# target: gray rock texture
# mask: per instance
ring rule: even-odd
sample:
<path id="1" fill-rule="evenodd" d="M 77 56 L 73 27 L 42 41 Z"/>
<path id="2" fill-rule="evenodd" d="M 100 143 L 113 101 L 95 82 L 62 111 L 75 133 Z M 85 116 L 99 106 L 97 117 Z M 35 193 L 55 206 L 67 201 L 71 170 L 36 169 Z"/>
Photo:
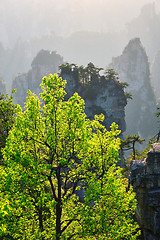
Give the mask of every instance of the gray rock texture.
<path id="1" fill-rule="evenodd" d="M 25 100 L 26 102 L 27 90 L 29 89 L 33 92 L 38 95 L 41 91 L 40 86 L 41 81 L 42 83 L 42 77 L 47 76 L 51 73 L 57 73 L 59 70 L 59 66 L 63 63 L 63 59 L 60 55 L 55 52 L 50 52 L 45 50 L 41 50 L 33 60 L 31 65 L 32 69 L 26 73 L 18 75 L 13 81 L 12 85 L 12 89 L 17 89 L 17 92 L 15 96 L 15 101 L 16 105 L 17 103 L 21 105 L 23 108 L 24 104 Z"/>
<path id="2" fill-rule="evenodd" d="M 105 125 L 107 129 L 109 129 L 111 124 L 115 121 L 118 125 L 120 130 L 123 132 L 126 130 L 125 115 L 125 107 L 127 103 L 122 87 L 113 79 L 111 80 L 98 83 L 87 89 L 81 85 L 77 85 L 76 80 L 73 76 L 72 74 L 62 74 L 61 77 L 66 80 L 67 80 L 66 90 L 68 94 L 68 98 L 69 97 L 75 92 L 79 92 L 78 93 L 85 101 L 85 109 L 87 116 L 91 119 L 93 119 L 94 115 L 103 113 L 105 117 L 104 124 Z"/>
<path id="3" fill-rule="evenodd" d="M 63 79 L 67 80 L 66 89 L 67 94 L 66 98 L 71 97 L 76 91 L 85 101 L 85 110 L 88 118 L 93 119 L 94 115 L 103 113 L 105 117 L 104 125 L 109 129 L 112 122 L 116 122 L 119 126 L 119 127 L 123 133 L 126 129 L 125 118 L 125 107 L 127 103 L 125 95 L 123 89 L 119 83 L 113 78 L 109 80 L 103 76 L 103 77 L 98 74 L 94 76 L 89 76 L 94 79 L 88 80 L 87 84 L 83 84 L 80 80 L 78 76 L 78 67 L 75 67 L 68 72 L 62 71 L 60 75 Z M 35 58 L 32 63 L 32 69 L 27 73 L 17 76 L 13 82 L 12 87 L 13 88 L 17 89 L 17 93 L 15 97 L 15 103 L 20 104 L 23 108 L 26 98 L 28 89 L 37 94 L 39 94 L 41 90 L 40 86 L 43 76 L 47 76 L 51 73 L 53 74 L 58 72 L 58 68 L 62 63 L 62 59 L 59 55 L 54 52 L 51 53 L 47 51 L 41 50 Z"/>
<path id="4" fill-rule="evenodd" d="M 152 83 L 156 97 L 157 101 L 159 101 L 160 95 L 160 49 L 155 56 L 153 62 L 151 66 L 151 71 Z"/>
<path id="5" fill-rule="evenodd" d="M 151 85 L 150 78 L 150 74 L 148 58 L 146 54 L 145 50 L 139 38 L 131 39 L 121 55 L 112 59 L 112 63 L 108 66 L 114 69 L 119 75 L 120 80 L 123 82 L 127 82 L 129 85 L 126 89 L 126 91 L 132 94 L 132 100 L 129 100 L 126 109 L 126 127 L 127 125 L 126 133 L 131 135 L 138 134 L 143 138 L 149 138 L 154 136 L 158 129 L 157 124 L 157 120 L 155 116 L 156 108 L 156 102 L 153 90 Z"/>
<path id="6" fill-rule="evenodd" d="M 152 148 L 149 152 L 147 158 L 143 160 L 133 160 L 131 167 L 131 177 L 130 179 L 134 189 L 138 203 L 137 207 L 136 212 L 137 219 L 143 231 L 144 240 L 160 240 L 160 143 L 155 143 Z"/>
<path id="7" fill-rule="evenodd" d="M 2 78 L 0 78 L 0 93 L 3 94 L 1 93 L 6 93 L 6 88 L 5 83 L 4 83 Z"/>

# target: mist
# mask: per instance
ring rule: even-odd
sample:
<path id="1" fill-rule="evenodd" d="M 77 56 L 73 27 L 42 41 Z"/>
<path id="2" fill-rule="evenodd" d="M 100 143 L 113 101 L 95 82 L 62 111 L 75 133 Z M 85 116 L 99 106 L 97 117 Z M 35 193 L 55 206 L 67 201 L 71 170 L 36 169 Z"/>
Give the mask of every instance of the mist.
<path id="1" fill-rule="evenodd" d="M 6 88 L 10 90 L 13 81 L 17 74 L 29 71 L 33 59 L 42 48 L 51 51 L 55 51 L 63 57 L 64 61 L 84 66 L 91 62 L 97 66 L 105 68 L 111 63 L 113 57 L 121 55 L 124 48 L 132 38 L 140 38 L 151 64 L 160 47 L 160 36 L 159 32 L 160 24 L 160 0 L 129 0 L 75 0 L 13 0 L 0 0 L 0 76 L 6 84 Z"/>
<path id="2" fill-rule="evenodd" d="M 126 110 L 126 124 L 129 128 L 128 134 L 134 134 L 135 128 L 134 124 L 138 118 L 144 123 L 143 119 L 151 119 L 154 109 L 149 103 L 155 103 L 160 97 L 160 72 L 159 68 L 160 62 L 160 0 L 80 0 L 22 0 L 0 0 L 0 92 L 8 92 L 14 88 L 19 90 L 19 95 L 17 103 L 24 103 L 25 94 L 28 88 L 28 78 L 32 83 L 32 63 L 41 51 L 45 50 L 50 53 L 56 53 L 63 62 L 73 63 L 79 66 L 86 66 L 90 62 L 99 67 L 105 70 L 110 67 L 113 60 L 122 56 L 127 46 L 131 39 L 139 39 L 144 49 L 146 55 L 148 71 L 144 78 L 144 81 L 149 80 L 142 89 L 142 94 L 137 93 L 138 96 L 144 97 L 144 90 L 149 85 L 150 87 L 146 96 L 147 101 L 141 105 L 133 101 L 133 106 L 129 105 L 128 110 Z M 129 82 L 132 90 L 132 76 L 127 75 L 130 71 L 135 74 L 133 78 L 140 79 L 140 83 L 143 79 L 138 77 L 142 72 L 132 71 L 132 68 L 126 68 L 126 61 L 132 66 L 138 63 L 133 61 L 134 54 L 132 54 L 125 62 L 121 69 L 119 62 L 117 70 L 121 81 Z M 146 137 L 151 136 L 157 125 L 153 128 L 149 121 L 149 125 L 142 123 L 142 132 L 140 128 L 137 131 Z M 33 70 L 33 76 L 37 76 L 34 81 L 39 85 L 43 76 L 49 74 L 43 71 L 41 75 L 36 75 Z M 143 111 L 137 117 L 137 113 L 142 105 L 142 109 L 151 109 L 144 118 Z M 58 63 L 56 62 L 57 69 L 49 69 L 49 72 L 60 72 Z M 138 66 L 142 70 L 143 61 Z M 126 73 L 127 70 L 125 81 L 122 76 Z M 154 95 L 148 99 L 148 95 Z M 133 125 L 133 133 L 130 125 Z M 145 108 L 148 103 L 149 108 Z M 23 81 L 26 75 L 26 81 Z M 120 70 L 123 70 L 121 75 Z M 135 112 L 136 114 L 129 114 Z M 36 91 L 36 89 L 31 90 Z"/>
<path id="3" fill-rule="evenodd" d="M 0 34 L 1 32 L 0 42 L 6 47 L 13 47 L 18 39 L 27 40 L 54 33 L 61 36 L 66 36 L 78 31 L 90 31 L 103 33 L 119 31 L 125 28 L 125 25 L 134 18 L 138 16 L 143 5 L 155 2 L 156 10 L 158 12 L 160 8 L 160 1 L 146 0 L 111 0 L 61 0 L 22 0 L 0 0 Z"/>

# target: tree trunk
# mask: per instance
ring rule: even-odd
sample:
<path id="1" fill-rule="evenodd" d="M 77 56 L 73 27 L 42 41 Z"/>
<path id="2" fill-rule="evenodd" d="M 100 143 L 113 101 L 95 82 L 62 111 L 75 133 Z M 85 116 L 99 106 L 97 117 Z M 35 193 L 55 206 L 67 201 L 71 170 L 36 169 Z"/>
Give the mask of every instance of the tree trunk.
<path id="1" fill-rule="evenodd" d="M 61 232 L 61 214 L 62 212 L 61 203 L 58 202 L 56 206 L 56 240 L 60 240 Z"/>
<path id="2" fill-rule="evenodd" d="M 61 202 L 62 204 L 61 197 L 61 181 L 60 170 L 59 168 L 56 172 L 56 174 L 58 182 L 58 200 L 56 206 L 56 240 L 60 240 L 61 234 L 61 219 L 62 211 L 62 207 Z"/>
<path id="3" fill-rule="evenodd" d="M 133 160 L 135 160 L 135 142 L 133 142 Z"/>
<path id="4" fill-rule="evenodd" d="M 39 227 L 42 233 L 44 231 L 43 226 L 43 218 L 42 211 L 42 207 L 38 209 L 39 217 Z M 42 237 L 42 240 L 44 240 L 44 237 Z"/>

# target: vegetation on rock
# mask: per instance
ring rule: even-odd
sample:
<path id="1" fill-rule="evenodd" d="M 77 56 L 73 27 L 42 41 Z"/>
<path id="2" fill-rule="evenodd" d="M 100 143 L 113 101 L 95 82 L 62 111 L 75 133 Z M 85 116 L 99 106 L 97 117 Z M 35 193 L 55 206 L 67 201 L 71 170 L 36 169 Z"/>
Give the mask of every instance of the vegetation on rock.
<path id="1" fill-rule="evenodd" d="M 115 79 L 118 75 L 114 69 L 107 69 L 104 73 L 104 75 L 100 75 L 100 71 L 104 70 L 102 69 L 104 68 L 99 68 L 95 66 L 94 65 L 92 62 L 88 63 L 87 67 L 81 66 L 79 67 L 75 64 L 71 64 L 67 63 L 63 64 L 59 67 L 61 71 L 61 75 L 66 74 L 72 75 L 76 81 L 77 87 L 81 85 L 84 99 L 88 99 L 93 100 L 97 97 L 99 88 L 106 87 L 107 83 L 111 81 L 112 81 L 116 83 L 115 87 L 119 88 L 124 90 L 128 85 L 128 83 L 124 82 L 119 82 Z M 124 95 L 126 99 L 132 99 L 132 95 L 126 91 L 125 90 Z"/>

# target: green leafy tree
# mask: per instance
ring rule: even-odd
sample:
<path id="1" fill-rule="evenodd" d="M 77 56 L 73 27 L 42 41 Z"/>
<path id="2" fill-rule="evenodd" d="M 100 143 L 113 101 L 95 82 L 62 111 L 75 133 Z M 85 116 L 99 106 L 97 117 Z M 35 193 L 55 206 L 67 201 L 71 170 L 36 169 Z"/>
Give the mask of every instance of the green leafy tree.
<path id="1" fill-rule="evenodd" d="M 85 69 L 83 65 L 82 65 L 78 67 L 79 76 L 79 80 L 83 86 L 87 83 L 88 75 L 86 69 L 86 67 Z"/>
<path id="2" fill-rule="evenodd" d="M 13 93 L 10 97 L 8 94 L 4 95 L 5 94 L 0 94 L 0 164 L 2 164 L 2 150 L 5 146 L 6 140 L 8 136 L 10 130 L 14 122 L 15 107 L 16 107 L 13 100 Z M 14 93 L 14 92 L 15 91 L 11 92 Z"/>
<path id="3" fill-rule="evenodd" d="M 109 80 L 115 80 L 116 76 L 118 76 L 118 73 L 113 69 L 108 69 L 105 71 L 106 79 Z"/>
<path id="4" fill-rule="evenodd" d="M 0 229 L 0 235 L 2 239 L 40 239 L 44 240 L 49 239 L 110 239 L 135 239 L 139 232 L 137 232 L 137 225 L 133 223 L 132 217 L 136 204 L 135 195 L 130 191 L 126 192 L 126 183 L 122 180 L 122 176 L 119 170 L 115 167 L 114 163 L 118 161 L 120 140 L 117 136 L 120 132 L 117 125 L 113 123 L 109 132 L 102 124 L 104 117 L 103 115 L 98 116 L 92 121 L 86 118 L 84 111 L 84 102 L 77 93 L 66 101 L 64 99 L 66 93 L 64 89 L 66 82 L 55 75 L 50 74 L 49 77 L 44 77 L 41 86 L 43 91 L 40 95 L 41 103 L 38 97 L 29 90 L 24 112 L 22 110 L 20 106 L 17 106 L 15 123 L 8 136 L 4 153 L 5 168 L 0 176 L 0 197 L 2 200 L 2 208 L 0 215 L 2 226 Z M 84 195 L 79 199 L 80 194 Z"/>
<path id="5" fill-rule="evenodd" d="M 142 144 L 145 140 L 146 139 L 141 139 L 139 135 L 137 134 L 133 135 L 128 135 L 128 136 L 123 139 L 125 140 L 121 140 L 121 149 L 124 151 L 132 150 L 132 160 L 135 159 L 136 159 L 136 150 L 135 146 L 136 142 L 140 144 Z"/>
<path id="6" fill-rule="evenodd" d="M 126 194 L 126 188 L 127 184 L 126 179 L 122 178 L 121 169 L 116 170 L 114 165 L 107 170 L 102 179 L 95 180 L 92 177 L 86 193 L 86 206 L 84 211 L 82 224 L 83 228 L 79 239 L 107 239 L 111 240 L 116 239 L 137 239 L 139 232 L 136 230 L 137 226 L 133 219 L 129 216 L 131 212 L 133 212 L 135 207 L 131 188 Z"/>
<path id="7" fill-rule="evenodd" d="M 117 84 L 118 86 L 124 90 L 125 88 L 129 86 L 130 85 L 126 82 L 117 81 L 117 78 L 120 79 L 116 76 L 118 76 L 118 73 L 113 69 L 107 69 L 106 72 L 105 70 L 106 80 L 111 81 L 109 80 L 114 80 Z M 124 93 L 126 100 L 131 99 L 132 99 L 132 94 L 126 91 Z"/>
<path id="8" fill-rule="evenodd" d="M 98 68 L 95 66 L 94 65 L 94 64 L 90 62 L 91 63 L 88 63 L 87 67 L 85 69 L 87 73 L 88 77 L 88 81 L 93 81 L 95 83 L 100 80 L 100 76 L 99 73 L 102 69 L 103 71 L 103 68 Z"/>

